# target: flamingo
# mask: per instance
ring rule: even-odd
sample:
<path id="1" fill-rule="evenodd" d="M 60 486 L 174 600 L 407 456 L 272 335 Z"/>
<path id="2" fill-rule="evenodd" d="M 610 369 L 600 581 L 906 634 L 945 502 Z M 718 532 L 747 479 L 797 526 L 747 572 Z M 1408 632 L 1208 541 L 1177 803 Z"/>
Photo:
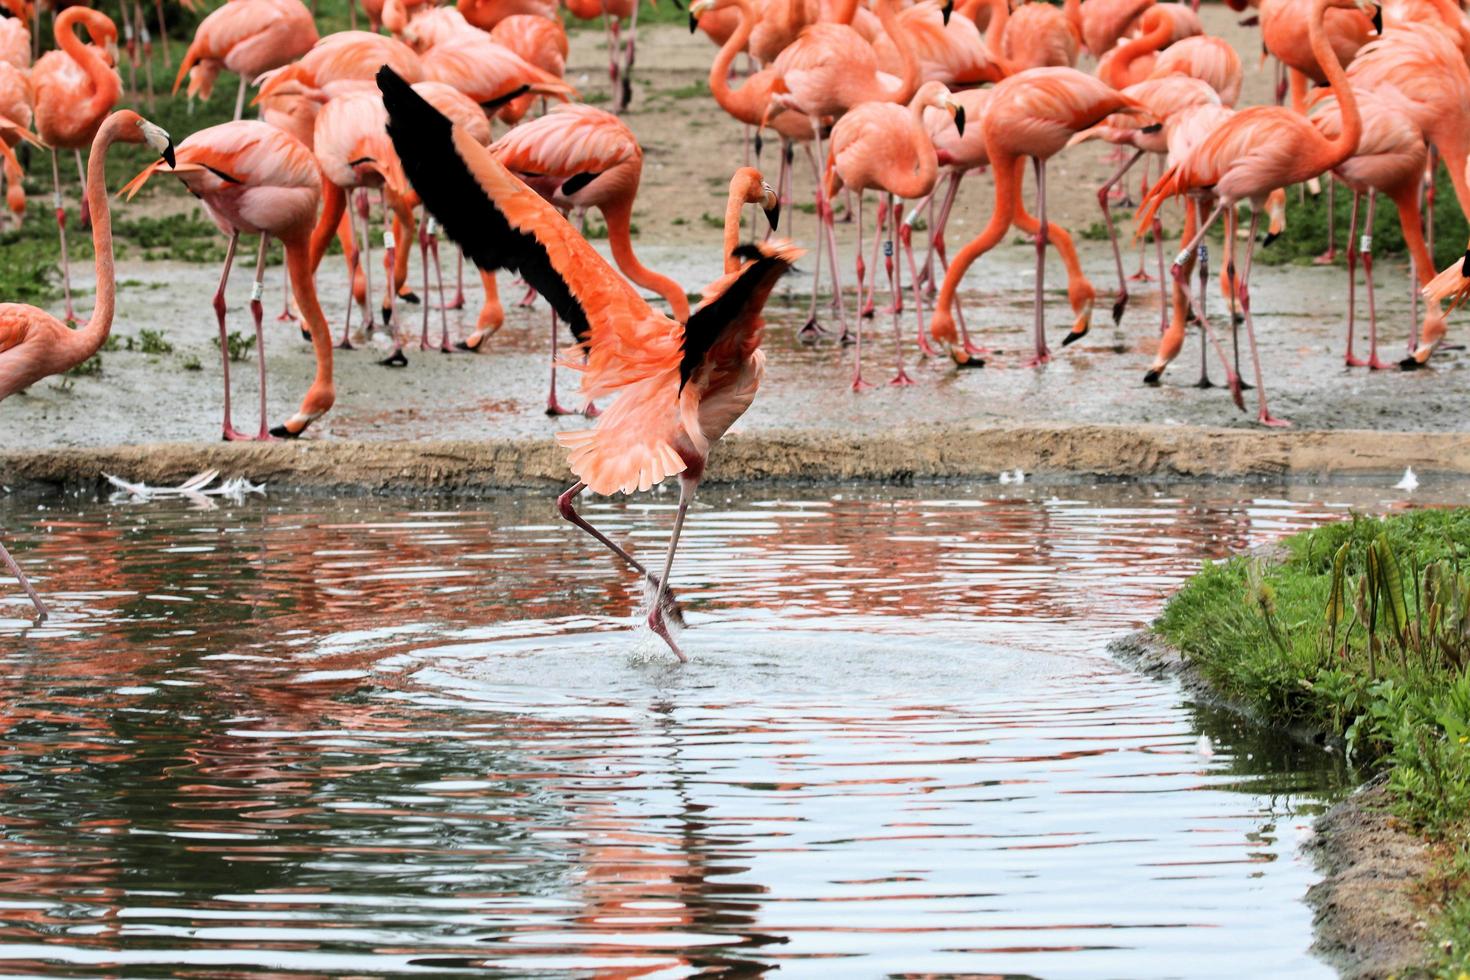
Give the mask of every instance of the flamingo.
<path id="1" fill-rule="evenodd" d="M 569 49 L 566 33 L 559 22 L 544 17 L 526 14 L 518 14 L 507 17 L 496 24 L 490 33 L 491 40 L 506 47 L 527 62 L 558 79 L 563 78 Z M 504 122 L 514 126 L 526 115 L 535 99 L 535 95 L 527 93 L 508 102 L 496 116 Z"/>
<path id="2" fill-rule="evenodd" d="M 558 15 L 558 6 L 555 0 L 458 0 L 457 9 L 466 22 L 483 31 L 489 32 L 503 20 L 515 15 L 531 15 L 554 21 Z"/>
<path id="3" fill-rule="evenodd" d="M 1035 365 L 1050 360 L 1043 329 L 1043 298 L 1046 243 L 1054 240 L 1068 268 L 1070 301 L 1077 318 L 1063 345 L 1084 336 L 1089 330 L 1095 290 L 1083 275 L 1067 231 L 1047 222 L 1045 199 L 1045 162 L 1062 149 L 1073 135 L 1122 110 L 1142 111 L 1140 106 L 1096 78 L 1070 68 L 1034 68 L 1012 75 L 994 88 L 982 123 L 986 147 L 995 175 L 995 206 L 985 230 L 959 252 L 945 275 L 931 323 L 931 335 L 948 346 L 957 365 L 967 365 L 973 355 L 956 344 L 957 339 L 951 306 L 966 269 L 977 259 L 995 246 L 1015 221 L 1024 159 L 1032 157 L 1037 179 L 1037 261 L 1034 302 Z"/>
<path id="4" fill-rule="evenodd" d="M 511 130 L 490 148 L 499 162 L 559 209 L 598 207 L 605 219 L 610 249 L 617 268 L 635 284 L 661 295 L 668 302 L 673 319 L 684 323 L 691 313 L 682 285 L 645 267 L 638 259 L 631 245 L 631 215 L 642 172 L 643 153 L 634 134 L 616 115 L 586 105 L 565 105 Z M 565 414 L 555 395 L 555 363 L 547 406 L 548 414 Z M 586 341 L 585 330 L 578 332 L 575 322 L 570 324 L 579 342 Z"/>
<path id="5" fill-rule="evenodd" d="M 1094 57 L 1100 58 L 1109 50 L 1129 31 L 1145 10 L 1154 5 L 1155 0 L 1066 0 L 1063 10 L 1077 29 L 1084 45 Z"/>
<path id="6" fill-rule="evenodd" d="M 778 194 L 765 181 L 760 171 L 751 167 L 742 167 L 733 175 L 729 188 L 723 224 L 723 238 L 724 270 L 726 274 L 737 272 L 741 264 L 737 254 L 742 221 L 743 205 L 756 203 L 762 210 L 773 233 L 779 227 L 780 201 Z"/>
<path id="7" fill-rule="evenodd" d="M 1049 3 L 1033 0 L 1019 5 L 1005 23 L 1002 39 L 1002 51 L 1007 63 L 1017 72 L 1040 67 L 1073 67 L 1077 64 L 1081 42 L 1080 30 L 1062 10 Z"/>
<path id="8" fill-rule="evenodd" d="M 626 109 L 631 100 L 631 74 L 635 59 L 635 45 L 639 0 L 567 0 L 566 9 L 579 20 L 591 20 L 601 16 L 604 20 L 607 36 L 609 71 L 613 92 L 614 111 L 620 113 Z M 628 38 L 622 41 L 622 24 L 628 23 Z"/>
<path id="9" fill-rule="evenodd" d="M 1168 47 L 1188 37 L 1202 35 L 1204 31 L 1197 15 L 1186 6 L 1178 3 L 1161 3 L 1147 9 L 1140 18 L 1142 35 L 1122 42 L 1105 53 L 1099 60 L 1096 72 L 1099 78 L 1120 90 L 1149 77 L 1156 63 L 1158 54 Z"/>
<path id="10" fill-rule="evenodd" d="M 91 143 L 86 180 L 86 193 L 90 201 L 96 275 L 96 301 L 88 323 L 75 330 L 44 311 L 24 304 L 0 303 L 0 400 L 28 387 L 49 376 L 65 372 L 93 356 L 109 336 L 115 309 L 115 282 L 110 215 L 105 175 L 108 150 L 116 142 L 145 143 L 171 162 L 174 152 L 167 133 L 130 110 L 121 110 L 101 121 Z M 46 606 L 17 563 L 0 543 L 0 561 L 17 580 L 34 605 L 37 621 L 44 621 L 48 614 Z"/>
<path id="11" fill-rule="evenodd" d="M 367 332 L 373 327 L 370 303 L 365 298 L 371 295 L 371 237 L 366 189 L 383 189 L 388 206 L 406 226 L 413 225 L 408 202 L 410 191 L 385 130 L 386 116 L 380 97 L 368 87 L 354 87 L 330 99 L 319 112 L 314 131 L 314 150 L 323 178 L 323 213 L 312 235 L 310 254 L 313 271 L 319 264 L 345 210 L 351 225 L 352 213 L 346 207 L 348 196 L 354 190 L 360 191 L 357 213 L 362 225 L 355 229 L 354 237 L 360 237 L 364 271 L 368 279 L 362 311 Z M 381 362 L 384 366 L 401 367 L 408 364 L 392 320 L 397 287 L 395 258 L 396 240 L 385 234 L 388 278 L 382 310 L 384 324 L 394 336 L 394 350 Z M 340 347 L 350 349 L 350 316 L 355 295 L 349 295 L 347 315 Z"/>
<path id="12" fill-rule="evenodd" d="M 1423 236 L 1418 200 L 1428 154 L 1423 135 L 1411 119 L 1394 109 L 1373 90 L 1355 91 L 1363 130 L 1356 151 L 1332 171 L 1353 193 L 1347 249 L 1348 299 L 1346 366 L 1367 366 L 1375 371 L 1389 367 L 1378 358 L 1372 262 L 1372 235 L 1376 197 L 1381 191 L 1394 203 L 1416 280 L 1411 288 L 1426 287 L 1434 276 L 1434 265 Z M 1361 253 L 1367 287 L 1370 328 L 1370 353 L 1366 361 L 1353 356 L 1355 305 L 1355 255 Z M 1320 101 L 1309 118 L 1329 138 L 1339 135 L 1342 128 L 1342 114 L 1337 100 L 1329 97 Z M 1423 335 L 1443 334 L 1444 326 L 1437 302 L 1428 303 Z M 1362 239 L 1357 238 L 1359 204 L 1366 193 L 1368 201 Z"/>
<path id="13" fill-rule="evenodd" d="M 424 70 L 417 53 L 402 41 L 374 33 L 358 31 L 343 31 L 319 39 L 299 61 L 261 75 L 259 93 L 253 101 L 254 105 L 292 83 L 298 83 L 304 90 L 325 89 L 337 82 L 370 81 L 378 67 L 386 64 L 411 81 L 424 79 Z"/>
<path id="14" fill-rule="evenodd" d="M 564 101 L 576 96 L 575 90 L 556 76 L 527 62 L 510 49 L 496 42 L 481 30 L 457 33 L 427 50 L 422 59 L 423 76 L 421 80 L 439 81 L 453 86 L 490 111 L 496 110 L 515 99 L 528 94 L 549 96 Z"/>
<path id="15" fill-rule="evenodd" d="M 38 134 L 51 151 L 56 212 L 62 263 L 66 321 L 75 321 L 69 278 L 69 265 L 57 150 L 72 149 L 76 155 L 78 174 L 84 173 L 80 150 L 90 145 L 102 122 L 116 105 L 121 93 L 121 81 L 114 67 L 117 31 L 112 21 L 100 12 L 83 7 L 72 7 L 59 13 L 53 26 L 59 50 L 46 53 L 32 67 L 31 85 L 35 100 L 35 121 Z M 93 43 L 85 45 L 75 33 L 78 26 L 85 27 Z M 84 228 L 89 204 L 84 193 L 82 213 Z"/>
<path id="16" fill-rule="evenodd" d="M 1215 36 L 1205 35 L 1186 38 L 1171 45 L 1158 55 L 1149 78 L 1156 79 L 1176 75 L 1199 79 L 1206 82 L 1219 94 L 1222 104 L 1233 108 L 1238 101 L 1243 81 L 1243 67 L 1239 55 L 1227 41 Z"/>
<path id="17" fill-rule="evenodd" d="M 334 403 L 332 344 L 329 329 L 318 300 L 310 257 L 310 241 L 321 196 L 321 173 L 312 152 L 288 134 L 262 121 L 236 120 L 195 132 L 182 142 L 168 168 L 203 203 L 212 220 L 230 239 L 213 304 L 219 329 L 224 392 L 223 437 L 227 440 L 250 439 L 233 427 L 226 320 L 226 288 L 240 236 L 260 236 L 250 306 L 256 334 L 260 381 L 260 431 L 254 439 L 297 438 Z M 272 237 L 284 243 L 290 286 L 314 349 L 317 373 L 298 411 L 280 426 L 268 428 L 266 413 L 266 374 L 261 301 L 266 249 Z M 154 162 L 125 187 L 130 198 L 164 165 Z"/>
<path id="18" fill-rule="evenodd" d="M 21 24 L 19 31 L 0 31 L 0 171 L 3 175 L 8 206 L 19 222 L 23 217 L 26 205 L 23 171 L 13 147 L 28 134 L 34 118 L 33 98 L 29 75 L 29 34 Z M 14 19 L 0 20 L 0 27 L 21 23 Z M 17 44 L 8 44 L 13 39 Z"/>
<path id="19" fill-rule="evenodd" d="M 857 280 L 860 299 L 862 295 L 864 268 L 861 258 L 863 196 L 870 187 L 880 193 L 880 199 L 872 252 L 875 263 L 879 239 L 883 237 L 885 220 L 892 219 L 884 257 L 889 280 L 898 371 L 890 384 L 904 386 L 912 384 L 903 363 L 898 280 L 895 274 L 894 239 L 900 239 L 911 270 L 921 339 L 923 331 L 923 307 L 909 235 L 900 231 L 898 200 L 925 198 L 933 192 L 938 174 L 938 158 L 924 122 L 924 110 L 931 107 L 942 110 L 954 119 L 957 129 L 963 137 L 965 118 L 961 108 L 941 82 L 931 81 L 922 84 L 907 107 L 888 102 L 871 102 L 858 105 L 842 116 L 831 133 L 825 193 L 829 200 L 843 185 L 857 191 Z M 871 386 L 861 376 L 862 325 L 859 317 L 852 389 L 857 391 Z"/>
<path id="20" fill-rule="evenodd" d="M 919 81 L 941 81 L 948 87 L 970 86 L 997 82 L 1008 74 L 1008 67 L 990 54 L 998 40 L 989 45 L 971 18 L 951 16 L 942 9 L 938 0 L 922 0 L 897 15 L 896 22 L 900 35 L 879 34 L 873 43 L 881 71 L 900 77 L 903 72 L 903 60 L 894 37 L 901 36 L 912 46 L 919 64 Z M 998 36 L 999 32 L 993 25 L 989 30 Z"/>
<path id="21" fill-rule="evenodd" d="M 647 569 L 576 515 L 575 500 L 586 488 L 601 494 L 645 490 L 675 474 L 680 479 L 680 499 L 662 575 L 657 580 L 648 623 L 682 662 L 687 659 L 668 629 L 665 609 L 674 605 L 668 584 L 680 532 L 712 446 L 752 403 L 763 372 L 760 311 L 774 285 L 801 253 L 790 243 L 742 247 L 739 255 L 751 261 L 709 287 L 702 307 L 684 325 L 655 312 L 546 201 L 514 177 L 490 152 L 456 128 L 388 68 L 378 75 L 390 121 L 388 129 L 410 179 L 447 232 L 482 269 L 515 268 L 569 323 L 587 329 L 591 344 L 582 389 L 589 398 L 616 391 L 621 394 L 593 429 L 558 434 L 578 482 L 559 497 L 560 512 L 625 558 L 646 579 Z"/>
<path id="22" fill-rule="evenodd" d="M 875 50 L 854 27 L 839 23 L 816 23 L 804 31 L 776 58 L 768 116 L 780 109 L 793 109 L 805 115 L 810 123 L 818 161 L 825 159 L 822 132 L 824 120 L 835 119 L 852 107 L 865 102 L 907 103 L 919 85 L 919 64 L 911 42 L 898 26 L 896 0 L 878 0 L 875 11 L 886 32 L 897 41 L 903 69 L 901 78 L 881 71 Z M 819 179 L 815 193 L 818 221 L 832 265 L 835 299 L 844 338 L 847 333 L 831 205 Z M 814 298 L 820 281 L 820 267 L 813 284 Z M 814 301 L 812 328 L 816 329 Z"/>
<path id="23" fill-rule="evenodd" d="M 1445 160 L 1462 212 L 1470 215 L 1470 179 L 1465 175 L 1470 158 L 1470 70 L 1458 47 L 1442 28 L 1431 25 L 1402 25 L 1389 28 L 1385 34 L 1363 46 L 1347 69 L 1347 77 L 1357 91 L 1369 90 L 1415 123 L 1432 149 Z M 1403 370 L 1412 370 L 1425 365 L 1443 338 L 1442 319 L 1433 331 L 1419 337 L 1411 354 L 1399 363 Z M 1433 185 L 1430 181 L 1426 212 L 1433 219 Z M 1433 254 L 1433 223 L 1426 228 L 1427 248 Z"/>
<path id="24" fill-rule="evenodd" d="M 1254 107 L 1234 115 L 1161 177 L 1144 203 L 1139 218 L 1142 228 L 1166 198 L 1181 194 L 1211 195 L 1219 202 L 1174 263 L 1175 281 L 1180 281 L 1185 253 L 1191 252 L 1223 211 L 1226 215 L 1225 264 L 1231 285 L 1237 288 L 1251 350 L 1259 405 L 1257 419 L 1267 427 L 1290 424 L 1269 412 L 1254 332 L 1249 290 L 1249 276 L 1260 208 L 1272 191 L 1308 180 L 1340 165 L 1356 151 L 1362 129 L 1356 98 L 1322 24 L 1328 8 L 1364 8 L 1367 0 L 1313 0 L 1309 26 L 1311 46 L 1338 99 L 1343 123 L 1339 135 L 1329 139 L 1297 112 L 1278 106 Z M 1251 216 L 1245 259 L 1237 277 L 1233 258 L 1236 225 L 1235 204 L 1248 199 Z M 1228 380 L 1237 403 L 1243 407 L 1238 376 L 1227 367 Z M 1207 323 L 1202 311 L 1195 307 L 1198 320 Z"/>
<path id="25" fill-rule="evenodd" d="M 239 74 L 239 85 L 233 119 L 242 117 L 247 85 L 263 73 L 287 65 L 311 50 L 319 38 L 310 12 L 300 0 L 233 0 L 214 11 L 201 21 L 180 65 L 172 91 L 176 94 L 185 77 L 189 77 L 188 96 L 208 99 L 219 72 L 224 68 Z"/>

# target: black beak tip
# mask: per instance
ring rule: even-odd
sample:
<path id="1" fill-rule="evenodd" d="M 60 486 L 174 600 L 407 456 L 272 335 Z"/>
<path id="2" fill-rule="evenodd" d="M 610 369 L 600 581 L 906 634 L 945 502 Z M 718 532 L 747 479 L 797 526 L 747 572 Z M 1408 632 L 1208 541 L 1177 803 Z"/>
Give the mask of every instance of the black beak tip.
<path id="1" fill-rule="evenodd" d="M 942 8 L 942 17 L 944 25 L 947 26 L 952 16 L 954 4 L 952 0 L 946 0 Z"/>
<path id="2" fill-rule="evenodd" d="M 1158 386 L 1160 382 L 1161 372 L 1157 370 L 1150 370 L 1145 375 L 1143 381 L 1145 385 L 1152 386 Z"/>
<path id="3" fill-rule="evenodd" d="M 171 140 L 165 147 L 162 153 L 162 157 L 171 169 L 176 166 L 176 160 L 174 148 Z"/>
<path id="4" fill-rule="evenodd" d="M 1070 332 L 1063 338 L 1061 343 L 1063 347 L 1069 346 L 1082 338 L 1083 334 Z"/>
<path id="5" fill-rule="evenodd" d="M 293 433 L 283 425 L 270 428 L 270 435 L 278 439 L 289 439 L 293 440 L 299 438 L 299 433 Z"/>
<path id="6" fill-rule="evenodd" d="M 963 106 L 958 106 L 955 111 L 954 121 L 958 134 L 963 136 L 966 124 L 966 115 Z"/>
<path id="7" fill-rule="evenodd" d="M 1421 369 L 1425 366 L 1413 356 L 1408 356 L 1399 362 L 1399 369 L 1404 372 L 1417 371 Z"/>
<path id="8" fill-rule="evenodd" d="M 1263 239 L 1262 244 L 1263 248 L 1268 247 L 1279 237 L 1279 233 L 1272 232 L 1268 232 Z"/>
<path id="9" fill-rule="evenodd" d="M 772 231 L 777 230 L 779 225 L 780 209 L 780 203 L 769 209 L 763 209 L 768 220 L 769 226 Z"/>
<path id="10" fill-rule="evenodd" d="M 691 12 L 688 17 L 689 30 L 691 34 L 696 33 L 699 25 L 698 18 Z"/>
<path id="11" fill-rule="evenodd" d="M 1376 33 L 1382 35 L 1384 28 L 1382 10 L 1380 6 L 1376 6 L 1372 19 L 1372 24 Z"/>
<path id="12" fill-rule="evenodd" d="M 1461 268 L 1461 276 L 1465 278 L 1470 278 L 1470 250 L 1467 250 L 1462 261 Z"/>

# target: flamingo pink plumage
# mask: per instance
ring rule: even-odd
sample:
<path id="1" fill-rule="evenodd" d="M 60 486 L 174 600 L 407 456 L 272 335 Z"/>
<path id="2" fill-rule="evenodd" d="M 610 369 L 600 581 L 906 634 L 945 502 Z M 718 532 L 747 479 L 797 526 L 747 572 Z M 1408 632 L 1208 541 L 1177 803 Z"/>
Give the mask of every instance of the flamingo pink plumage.
<path id="1" fill-rule="evenodd" d="M 254 120 L 240 120 L 213 126 L 190 135 L 177 147 L 176 161 L 151 164 L 124 189 L 132 196 L 156 173 L 173 173 L 204 205 L 212 220 L 230 239 L 214 304 L 219 330 L 224 391 L 222 432 L 225 440 L 247 439 L 232 424 L 226 319 L 225 292 L 240 235 L 260 236 L 250 308 L 256 333 L 260 381 L 260 429 L 256 439 L 296 438 L 334 403 L 333 358 L 329 329 L 317 297 L 310 257 L 310 242 L 321 196 L 321 174 L 312 152 L 296 139 L 269 124 Z M 317 373 L 298 411 L 281 426 L 270 428 L 266 416 L 266 375 L 261 296 L 266 249 L 271 237 L 284 242 L 291 289 L 314 349 Z"/>
<path id="2" fill-rule="evenodd" d="M 310 12 L 300 0 L 231 0 L 201 21 L 180 65 L 173 88 L 177 92 L 185 77 L 189 77 L 188 96 L 208 99 L 220 70 L 229 70 L 240 76 L 234 119 L 242 116 L 246 86 L 265 72 L 285 66 L 306 54 L 318 42 L 318 34 Z"/>
<path id="3" fill-rule="evenodd" d="M 91 201 L 96 277 L 95 305 L 88 322 L 77 330 L 32 305 L 0 303 L 0 400 L 51 375 L 62 373 L 91 358 L 108 338 L 114 317 L 116 288 L 109 207 L 105 173 L 108 150 L 114 142 L 147 143 L 170 160 L 174 152 L 166 133 L 129 110 L 122 110 L 99 122 L 91 147 L 86 180 L 86 192 Z M 46 619 L 47 609 L 17 563 L 0 544 L 0 562 L 15 576 L 35 607 L 38 620 Z"/>
<path id="4" fill-rule="evenodd" d="M 31 86 L 35 101 L 35 123 L 39 136 L 51 149 L 56 212 L 61 246 L 66 321 L 74 321 L 65 233 L 65 212 L 62 205 L 57 151 L 71 149 L 76 155 L 79 176 L 84 172 L 80 152 L 92 143 L 100 125 L 120 99 L 121 81 L 111 62 L 115 59 L 117 31 L 112 21 L 100 12 L 83 7 L 71 7 L 56 16 L 54 27 L 58 48 L 42 56 L 31 69 Z M 75 32 L 78 27 L 85 27 L 93 43 L 83 43 Z M 82 213 L 87 214 L 87 197 L 84 193 Z"/>

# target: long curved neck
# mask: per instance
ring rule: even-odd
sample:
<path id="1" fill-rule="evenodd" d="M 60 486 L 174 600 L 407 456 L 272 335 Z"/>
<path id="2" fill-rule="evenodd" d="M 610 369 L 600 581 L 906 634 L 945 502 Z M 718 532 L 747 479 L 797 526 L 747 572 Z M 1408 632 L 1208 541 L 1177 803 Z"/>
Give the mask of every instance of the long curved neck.
<path id="1" fill-rule="evenodd" d="M 898 90 L 888 93 L 890 101 L 907 103 L 912 97 L 920 82 L 920 67 L 909 35 L 898 22 L 896 14 L 894 0 L 877 0 L 876 13 L 883 28 L 898 50 L 902 65 L 901 83 Z"/>
<path id="2" fill-rule="evenodd" d="M 723 245 L 724 273 L 737 272 L 740 267 L 740 260 L 734 257 L 733 253 L 739 244 L 743 206 L 750 199 L 746 186 L 732 184 L 728 197 L 723 229 Z"/>
<path id="3" fill-rule="evenodd" d="M 1324 163 L 1323 169 L 1331 169 L 1344 161 L 1356 151 L 1361 137 L 1362 126 L 1356 99 L 1345 73 L 1332 48 L 1324 28 L 1325 11 L 1332 0 L 1314 0 L 1309 27 L 1309 39 L 1313 53 L 1339 103 L 1342 120 L 1341 132 L 1336 138 L 1327 141 L 1330 147 L 1329 160 Z"/>
<path id="4" fill-rule="evenodd" d="M 636 284 L 659 294 L 669 303 L 674 318 L 682 323 L 688 320 L 690 311 L 687 298 L 681 286 L 676 282 L 643 266 L 633 251 L 631 245 L 631 202 L 620 201 L 601 208 L 608 230 L 608 240 L 615 264 L 627 278 Z"/>
<path id="5" fill-rule="evenodd" d="M 1173 34 L 1173 27 L 1168 17 L 1160 12 L 1157 16 L 1153 17 L 1151 27 L 1146 26 L 1145 33 L 1124 43 L 1115 49 L 1110 67 L 1109 78 L 1103 79 L 1116 88 L 1123 88 L 1128 84 L 1127 75 L 1128 70 L 1134 61 L 1143 55 L 1156 53 L 1168 43 Z"/>
<path id="6" fill-rule="evenodd" d="M 88 102 L 88 108 L 95 115 L 100 115 L 110 110 L 117 100 L 117 92 L 113 91 L 115 76 L 111 68 L 92 45 L 82 42 L 76 32 L 76 25 L 81 17 L 66 17 L 64 13 L 55 23 L 55 33 L 58 46 L 79 65 L 92 83 L 92 94 Z M 88 8 L 74 8 L 81 12 Z"/>
<path id="7" fill-rule="evenodd" d="M 990 19 L 985 32 L 985 44 L 987 55 L 993 63 L 1004 64 L 1003 37 L 1010 13 L 1008 0 L 988 0 L 991 11 Z M 983 0 L 975 6 L 983 5 Z"/>
<path id="8" fill-rule="evenodd" d="M 103 125 L 94 138 L 88 159 L 86 193 L 91 214 L 96 278 L 94 310 L 87 323 L 72 334 L 70 340 L 77 347 L 78 363 L 93 355 L 106 340 L 111 329 L 115 311 L 115 278 L 111 223 L 105 176 L 106 158 L 109 147 L 117 138 L 120 126 L 136 124 L 123 118 L 111 117 Z"/>
<path id="9" fill-rule="evenodd" d="M 729 112 L 737 95 L 729 86 L 730 69 L 737 54 L 745 49 L 754 26 L 754 10 L 749 0 L 736 0 L 735 4 L 740 16 L 738 26 L 719 51 L 710 70 L 708 82 L 712 95 L 721 107 Z"/>
<path id="10" fill-rule="evenodd" d="M 923 116 L 925 105 L 916 97 L 909 106 L 910 122 L 910 136 L 913 154 L 918 166 L 911 174 L 904 174 L 900 180 L 893 181 L 889 189 L 897 196 L 904 199 L 913 199 L 923 197 L 934 187 L 938 164 L 936 151 L 925 127 Z"/>

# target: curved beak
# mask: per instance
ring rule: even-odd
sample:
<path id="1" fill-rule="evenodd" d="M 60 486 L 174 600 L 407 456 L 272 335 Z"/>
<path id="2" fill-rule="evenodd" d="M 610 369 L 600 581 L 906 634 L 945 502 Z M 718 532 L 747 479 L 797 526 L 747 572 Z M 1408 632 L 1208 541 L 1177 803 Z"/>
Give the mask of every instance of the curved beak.
<path id="1" fill-rule="evenodd" d="M 713 7 L 711 0 L 696 0 L 688 7 L 688 17 L 689 29 L 691 34 L 695 33 L 698 29 L 698 21 L 700 16 L 705 12 Z"/>
<path id="2" fill-rule="evenodd" d="M 941 11 L 944 26 L 947 26 L 953 13 L 954 4 L 954 0 L 946 0 Z"/>
<path id="3" fill-rule="evenodd" d="M 774 231 L 778 229 L 780 213 L 780 200 L 778 196 L 769 184 L 763 183 L 764 198 L 761 204 L 771 230 Z"/>
<path id="4" fill-rule="evenodd" d="M 960 136 L 964 134 L 966 122 L 966 114 L 963 106 L 951 100 L 947 100 L 945 106 L 952 116 L 957 130 Z"/>
<path id="5" fill-rule="evenodd" d="M 176 164 L 174 147 L 168 133 L 161 128 L 145 120 L 140 122 L 145 141 L 151 148 L 158 152 L 164 161 L 173 169 Z"/>
<path id="6" fill-rule="evenodd" d="M 1371 21 L 1376 33 L 1382 36 L 1384 28 L 1382 11 L 1382 7 L 1374 5 Z"/>

